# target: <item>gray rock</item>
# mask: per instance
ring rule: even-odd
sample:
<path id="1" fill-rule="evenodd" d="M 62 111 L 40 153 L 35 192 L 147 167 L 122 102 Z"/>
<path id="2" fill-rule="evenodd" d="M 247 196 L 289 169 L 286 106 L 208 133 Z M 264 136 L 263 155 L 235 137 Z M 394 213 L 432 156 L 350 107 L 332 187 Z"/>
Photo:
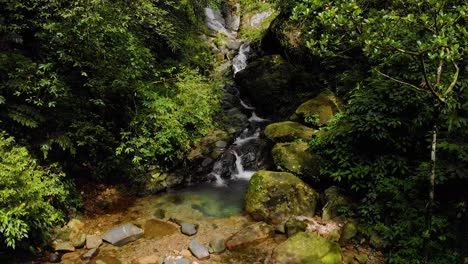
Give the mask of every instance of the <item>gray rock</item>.
<path id="1" fill-rule="evenodd" d="M 110 243 L 111 244 L 117 246 L 121 246 L 138 239 L 142 237 L 143 235 L 143 230 L 140 228 L 131 223 L 127 223 L 120 226 L 116 227 L 105 233 L 102 237 L 103 240 Z"/>
<path id="2" fill-rule="evenodd" d="M 198 232 L 197 231 L 198 226 L 190 223 L 182 222 L 181 224 L 180 222 L 181 232 L 184 234 L 190 236 L 194 235 Z"/>
<path id="3" fill-rule="evenodd" d="M 99 248 L 93 248 L 89 250 L 86 253 L 81 256 L 81 259 L 84 260 L 88 260 L 98 255 L 99 251 Z"/>
<path id="4" fill-rule="evenodd" d="M 96 235 L 87 235 L 86 238 L 86 248 L 89 249 L 98 248 L 103 242 L 101 237 Z"/>
<path id="5" fill-rule="evenodd" d="M 84 247 L 84 246 L 86 242 L 86 234 L 80 234 L 71 240 L 72 245 L 76 248 L 80 248 Z"/>
<path id="6" fill-rule="evenodd" d="M 221 253 L 226 249 L 225 242 L 224 238 L 222 236 L 216 235 L 210 240 L 209 245 L 210 249 L 210 253 L 217 253 L 215 254 Z"/>
<path id="7" fill-rule="evenodd" d="M 238 41 L 234 39 L 229 39 L 227 43 L 227 47 L 232 50 L 238 50 L 240 47 L 241 43 Z"/>
<path id="8" fill-rule="evenodd" d="M 189 260 L 185 258 L 180 258 L 178 259 L 168 259 L 163 262 L 163 264 L 189 264 L 191 263 L 190 260 Z"/>
<path id="9" fill-rule="evenodd" d="M 60 240 L 55 240 L 53 243 L 53 247 L 54 251 L 68 252 L 72 252 L 75 251 L 75 247 L 70 243 L 72 242 Z"/>
<path id="10" fill-rule="evenodd" d="M 270 11 L 263 11 L 265 12 L 258 13 L 252 16 L 251 20 L 250 21 L 250 25 L 251 27 L 255 27 L 259 25 L 265 21 L 268 17 L 272 15 L 272 12 Z"/>
<path id="11" fill-rule="evenodd" d="M 189 249 L 195 257 L 201 260 L 201 259 L 205 259 L 209 257 L 209 253 L 208 249 L 196 240 L 191 240 L 189 247 Z"/>
<path id="12" fill-rule="evenodd" d="M 225 141 L 217 141 L 215 144 L 216 147 L 219 148 L 226 148 L 227 146 L 227 142 Z"/>

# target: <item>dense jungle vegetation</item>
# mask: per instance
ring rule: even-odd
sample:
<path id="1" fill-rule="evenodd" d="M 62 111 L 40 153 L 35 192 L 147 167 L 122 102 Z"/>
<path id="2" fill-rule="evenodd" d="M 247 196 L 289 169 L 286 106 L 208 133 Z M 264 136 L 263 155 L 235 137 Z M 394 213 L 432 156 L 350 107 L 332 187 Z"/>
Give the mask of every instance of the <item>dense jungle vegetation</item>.
<path id="1" fill-rule="evenodd" d="M 212 55 L 199 35 L 205 31 L 203 13 L 204 6 L 217 6 L 220 2 L 204 0 L 138 0 L 134 1 L 80 0 L 67 1 L 49 0 L 0 0 L 0 251 L 40 245 L 49 238 L 48 230 L 65 220 L 81 204 L 75 186 L 83 181 L 99 181 L 112 183 L 141 181 L 149 169 L 170 170 L 180 165 L 193 145 L 217 125 L 216 115 L 221 111 L 218 98 L 221 93 L 217 79 L 212 76 Z M 356 200 L 357 208 L 343 208 L 343 214 L 361 219 L 364 224 L 363 237 L 370 237 L 375 246 L 383 250 L 389 263 L 458 263 L 468 252 L 468 74 L 468 4 L 463 0 L 374 1 L 370 0 L 279 0 L 274 3 L 279 13 L 276 23 L 278 34 L 286 36 L 278 43 L 283 56 L 295 63 L 307 64 L 323 88 L 331 90 L 346 101 L 346 108 L 327 125 L 320 127 L 320 135 L 310 142 L 313 151 L 321 157 L 321 177 L 311 184 L 335 182 Z M 240 3 L 247 8 L 263 1 L 244 0 Z"/>

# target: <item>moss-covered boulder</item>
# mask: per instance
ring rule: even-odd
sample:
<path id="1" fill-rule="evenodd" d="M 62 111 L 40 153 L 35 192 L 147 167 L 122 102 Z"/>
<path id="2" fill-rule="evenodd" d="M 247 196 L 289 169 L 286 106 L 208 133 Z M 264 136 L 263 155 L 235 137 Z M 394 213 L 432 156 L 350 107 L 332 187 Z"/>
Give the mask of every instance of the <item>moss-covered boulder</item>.
<path id="1" fill-rule="evenodd" d="M 320 236 L 315 233 L 303 232 L 299 232 L 291 237 L 276 248 L 273 253 L 271 263 L 304 264 L 342 264 L 342 254 L 340 246 L 336 242 L 331 242 Z"/>
<path id="2" fill-rule="evenodd" d="M 300 215 L 313 216 L 315 212 L 317 201 L 319 196 L 317 192 L 310 187 L 297 177 L 290 173 L 285 172 L 261 171 L 256 172 L 252 177 L 249 183 L 246 199 L 245 210 L 256 220 L 262 220 L 271 223 L 277 224 L 293 215 Z"/>
<path id="3" fill-rule="evenodd" d="M 315 123 L 315 125 L 323 125 L 327 123 L 337 112 L 342 111 L 343 107 L 343 103 L 333 92 L 329 91 L 324 91 L 314 98 L 307 101 L 302 104 L 297 108 L 295 112 L 295 116 L 301 119 L 301 121 L 305 121 Z"/>
<path id="4" fill-rule="evenodd" d="M 240 92 L 247 97 L 256 107 L 256 111 L 264 115 L 268 115 L 273 114 L 286 117 L 293 111 L 300 101 L 300 93 L 305 91 L 310 92 L 318 89 L 319 86 L 313 75 L 306 72 L 301 66 L 293 65 L 286 61 L 279 55 L 265 56 L 250 62 L 246 69 L 236 74 L 235 79 L 239 87 Z"/>
<path id="5" fill-rule="evenodd" d="M 265 129 L 265 133 L 266 137 L 275 142 L 288 142 L 292 141 L 296 139 L 301 139 L 305 141 L 309 141 L 315 133 L 315 130 L 305 126 L 299 123 L 290 121 L 285 121 L 283 122 L 275 123 L 268 125 Z"/>
<path id="6" fill-rule="evenodd" d="M 318 177 L 320 172 L 319 163 L 318 157 L 309 152 L 309 145 L 304 142 L 291 142 L 289 143 L 278 143 L 273 147 L 272 152 L 274 163 L 279 170 L 293 173 L 297 175 L 303 179 L 311 177 Z"/>

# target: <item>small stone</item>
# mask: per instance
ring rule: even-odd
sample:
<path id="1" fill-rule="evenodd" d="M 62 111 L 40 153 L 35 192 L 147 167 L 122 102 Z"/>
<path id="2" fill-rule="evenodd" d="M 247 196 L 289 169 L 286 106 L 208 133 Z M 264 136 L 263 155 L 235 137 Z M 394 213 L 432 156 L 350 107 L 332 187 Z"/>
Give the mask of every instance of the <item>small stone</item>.
<path id="1" fill-rule="evenodd" d="M 225 141 L 217 141 L 215 144 L 216 147 L 219 148 L 226 148 L 227 146 L 227 142 Z"/>
<path id="2" fill-rule="evenodd" d="M 60 263 L 61 259 L 59 254 L 58 253 L 54 253 L 52 254 L 51 254 L 49 258 L 49 262 L 54 263 Z"/>
<path id="3" fill-rule="evenodd" d="M 81 248 L 85 246 L 86 240 L 86 234 L 80 234 L 71 240 L 72 245 L 76 248 Z"/>
<path id="4" fill-rule="evenodd" d="M 90 249 L 97 248 L 101 245 L 102 245 L 103 242 L 101 237 L 96 235 L 87 235 L 86 238 L 86 248 Z"/>
<path id="5" fill-rule="evenodd" d="M 53 242 L 53 247 L 54 251 L 68 252 L 72 252 L 76 250 L 75 249 L 71 243 L 71 242 L 61 240 L 57 240 Z"/>
<path id="6" fill-rule="evenodd" d="M 191 257 L 192 255 L 190 251 L 186 249 L 182 249 L 184 250 L 181 250 L 180 255 L 185 258 L 187 258 L 187 259 Z"/>
<path id="7" fill-rule="evenodd" d="M 148 255 L 150 256 L 146 256 L 138 258 L 136 261 L 137 264 L 159 264 L 160 262 L 160 257 L 157 255 Z"/>
<path id="8" fill-rule="evenodd" d="M 97 248 L 93 248 L 89 250 L 84 254 L 81 257 L 82 260 L 88 260 L 98 255 L 99 251 L 100 250 L 96 247 Z"/>
<path id="9" fill-rule="evenodd" d="M 209 257 L 210 254 L 209 253 L 208 249 L 196 240 L 191 240 L 189 247 L 189 249 L 195 257 L 201 260 L 201 259 L 205 259 Z"/>
<path id="10" fill-rule="evenodd" d="M 210 249 L 210 253 L 214 253 L 217 254 L 221 253 L 225 250 L 226 246 L 225 245 L 225 241 L 223 237 L 219 235 L 215 235 L 210 241 L 209 243 Z"/>
<path id="11" fill-rule="evenodd" d="M 165 264 L 191 264 L 190 260 L 185 258 L 180 258 L 178 259 L 167 259 L 162 263 Z"/>
<path id="12" fill-rule="evenodd" d="M 183 222 L 181 223 L 180 224 L 181 228 L 181 232 L 186 235 L 191 236 L 196 234 L 198 226 L 190 223 Z"/>

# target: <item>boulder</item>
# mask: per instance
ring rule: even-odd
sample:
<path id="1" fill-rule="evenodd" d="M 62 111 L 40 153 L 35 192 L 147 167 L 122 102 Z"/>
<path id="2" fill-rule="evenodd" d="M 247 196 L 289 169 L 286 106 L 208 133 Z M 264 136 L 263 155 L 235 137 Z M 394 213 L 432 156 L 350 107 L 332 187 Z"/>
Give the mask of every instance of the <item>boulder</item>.
<path id="1" fill-rule="evenodd" d="M 274 235 L 274 228 L 264 222 L 259 222 L 246 227 L 241 230 L 228 239 L 226 243 L 227 249 L 231 250 L 247 246 L 256 243 L 260 242 Z"/>
<path id="2" fill-rule="evenodd" d="M 295 106 L 301 101 L 299 94 L 306 91 L 309 92 L 316 90 L 319 86 L 313 75 L 307 72 L 299 66 L 290 64 L 279 55 L 269 55 L 254 60 L 249 63 L 246 68 L 236 74 L 235 79 L 239 87 L 240 92 L 249 99 L 250 102 L 257 108 L 256 113 L 269 117 L 272 113 L 279 117 L 287 117 L 291 112 L 295 110 Z"/>
<path id="3" fill-rule="evenodd" d="M 290 237 L 300 232 L 306 231 L 307 227 L 307 224 L 303 221 L 301 221 L 295 218 L 291 218 L 285 223 L 284 228 L 285 226 L 285 231 L 288 237 Z"/>
<path id="4" fill-rule="evenodd" d="M 73 246 L 71 242 L 67 241 L 59 240 L 55 240 L 52 245 L 54 251 L 67 252 L 71 252 L 75 251 L 75 247 Z"/>
<path id="5" fill-rule="evenodd" d="M 314 233 L 304 232 L 299 232 L 281 244 L 273 251 L 272 258 L 270 263 L 305 264 L 342 264 L 342 255 L 340 246 L 336 243 L 327 240 Z"/>
<path id="6" fill-rule="evenodd" d="M 305 141 L 309 141 L 315 133 L 314 129 L 307 127 L 299 123 L 290 121 L 285 121 L 283 122 L 275 123 L 268 125 L 265 129 L 265 135 L 271 140 L 275 142 L 285 142 L 292 141 L 296 139 L 301 139 Z"/>
<path id="7" fill-rule="evenodd" d="M 223 237 L 219 235 L 216 235 L 210 240 L 209 245 L 210 253 L 214 253 L 217 254 L 222 253 L 225 249 L 226 248 L 225 241 Z"/>
<path id="8" fill-rule="evenodd" d="M 79 234 L 70 241 L 75 248 L 81 248 L 85 246 L 86 240 L 86 234 Z"/>
<path id="9" fill-rule="evenodd" d="M 309 145 L 304 142 L 292 142 L 290 143 L 278 143 L 273 147 L 272 151 L 272 155 L 274 162 L 278 170 L 289 172 L 299 176 L 304 179 L 309 177 L 314 178 L 319 176 L 320 172 L 320 166 L 318 157 L 309 152 Z"/>
<path id="10" fill-rule="evenodd" d="M 303 122 L 308 120 L 308 122 L 312 122 L 319 126 L 324 125 L 338 112 L 342 110 L 344 106 L 342 102 L 333 92 L 329 91 L 324 91 L 314 98 L 307 101 L 302 104 L 297 108 L 295 112 L 296 116 L 300 117 Z"/>
<path id="11" fill-rule="evenodd" d="M 260 170 L 255 173 L 250 180 L 246 197 L 246 211 L 256 220 L 261 220 L 276 224 L 295 215 L 313 216 L 315 212 L 317 201 L 319 197 L 318 193 L 293 174 L 285 172 L 277 172 Z"/>
<path id="12" fill-rule="evenodd" d="M 341 229 L 341 233 L 339 241 L 340 245 L 344 245 L 346 244 L 353 238 L 357 235 L 358 231 L 356 224 L 352 221 L 348 221 Z"/>
<path id="13" fill-rule="evenodd" d="M 329 220 L 338 216 L 339 214 L 339 209 L 348 206 L 348 203 L 345 197 L 340 194 L 338 189 L 335 185 L 325 190 L 324 195 L 325 204 L 322 210 L 322 219 L 325 220 Z"/>
<path id="14" fill-rule="evenodd" d="M 103 242 L 101 237 L 96 235 L 87 235 L 86 238 L 86 248 L 89 249 L 98 248 Z"/>
<path id="15" fill-rule="evenodd" d="M 209 253 L 208 249 L 199 242 L 196 240 L 191 240 L 189 247 L 189 249 L 196 258 L 201 260 L 209 257 Z"/>
<path id="16" fill-rule="evenodd" d="M 142 237 L 143 235 L 143 230 L 140 228 L 131 223 L 127 223 L 120 226 L 114 228 L 105 233 L 102 237 L 103 240 L 113 245 L 117 246 L 121 246 L 138 239 Z"/>

